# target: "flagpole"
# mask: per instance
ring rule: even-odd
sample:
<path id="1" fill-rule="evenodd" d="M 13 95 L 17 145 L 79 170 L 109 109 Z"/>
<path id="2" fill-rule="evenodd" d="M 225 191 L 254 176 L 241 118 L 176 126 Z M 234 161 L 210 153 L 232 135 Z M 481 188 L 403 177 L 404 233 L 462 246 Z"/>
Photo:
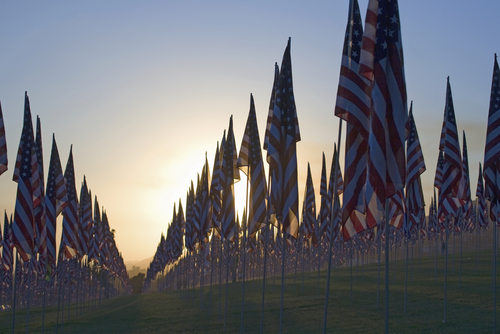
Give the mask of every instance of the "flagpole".
<path id="1" fill-rule="evenodd" d="M 446 321 L 446 315 L 447 307 L 446 309 L 447 303 L 447 274 L 448 254 L 448 217 L 446 217 L 445 222 L 445 258 L 444 279 L 444 316 L 443 323 L 447 322 Z"/>
<path id="2" fill-rule="evenodd" d="M 270 224 L 269 220 L 270 218 L 270 206 L 269 202 L 270 196 L 269 194 L 270 190 L 270 184 L 271 178 L 269 172 L 268 179 L 268 186 L 267 199 L 266 222 L 264 240 L 264 253 L 263 276 L 262 300 L 261 305 L 261 318 L 260 333 L 263 334 L 264 311 L 265 291 L 266 278 L 267 258 L 267 253 L 268 247 L 267 243 L 269 238 Z"/>
<path id="3" fill-rule="evenodd" d="M 338 144 L 338 146 L 335 164 L 334 173 L 334 182 L 331 206 L 330 219 L 330 241 L 328 253 L 328 264 L 327 281 L 325 301 L 324 309 L 323 332 L 324 334 L 326 333 L 327 315 L 329 298 L 330 288 L 331 266 L 332 250 L 334 231 L 333 227 L 334 213 L 335 215 L 334 199 L 337 193 L 337 177 L 339 162 L 341 142 L 342 124 L 342 120 L 343 119 L 339 118 Z"/>
<path id="4" fill-rule="evenodd" d="M 389 332 L 389 200 L 390 199 L 386 198 L 385 205 L 385 333 L 388 334 Z"/>
<path id="5" fill-rule="evenodd" d="M 16 246 L 16 250 L 14 258 L 15 258 L 16 262 L 16 263 L 13 276 L 13 282 L 12 286 L 13 292 L 12 311 L 12 334 L 14 334 L 15 324 L 16 301 L 16 283 L 17 271 L 19 263 L 17 247 Z"/>
<path id="6" fill-rule="evenodd" d="M 497 261 L 497 223 L 499 218 L 497 213 L 497 216 L 495 220 L 496 221 L 491 222 L 493 223 L 493 248 L 492 252 L 493 260 L 492 280 L 493 296 L 493 333 L 497 332 L 496 331 L 496 289 Z M 496 199 L 496 205 L 495 205 L 498 209 L 499 202 L 498 204 L 498 199 Z"/>
<path id="7" fill-rule="evenodd" d="M 283 303 L 284 295 L 285 273 L 285 255 L 286 245 L 285 247 L 286 241 L 286 231 L 284 227 L 284 222 L 282 222 L 282 239 L 283 237 L 282 244 L 282 260 L 281 281 L 281 290 L 280 311 L 280 324 L 279 329 L 280 327 L 279 333 L 282 334 L 283 332 Z"/>
<path id="8" fill-rule="evenodd" d="M 244 328 L 244 311 L 245 289 L 246 257 L 246 237 L 247 227 L 248 207 L 249 209 L 248 197 L 250 178 L 247 174 L 247 178 L 246 201 L 246 206 L 247 210 L 243 210 L 246 217 L 243 217 L 243 253 L 242 251 L 243 259 L 243 266 L 242 289 L 242 295 L 241 316 L 241 324 L 240 333 L 243 334 Z M 247 171 L 250 173 L 250 170 Z"/>

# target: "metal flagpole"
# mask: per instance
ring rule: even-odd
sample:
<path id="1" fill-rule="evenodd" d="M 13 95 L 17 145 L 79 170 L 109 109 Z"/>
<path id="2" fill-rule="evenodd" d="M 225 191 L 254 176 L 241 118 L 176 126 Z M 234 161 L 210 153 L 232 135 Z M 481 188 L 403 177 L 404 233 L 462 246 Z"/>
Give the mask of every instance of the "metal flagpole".
<path id="1" fill-rule="evenodd" d="M 267 244 L 269 237 L 269 233 L 270 227 L 269 229 L 270 207 L 269 201 L 270 197 L 269 195 L 270 183 L 270 172 L 268 176 L 268 181 L 267 185 L 268 185 L 267 199 L 266 222 L 264 240 L 264 252 L 263 275 L 263 286 L 262 291 L 261 314 L 261 318 L 260 333 L 263 334 L 264 311 L 265 291 L 266 278 L 267 258 L 268 245 Z"/>
<path id="2" fill-rule="evenodd" d="M 332 201 L 330 204 L 331 209 L 330 216 L 330 240 L 328 254 L 328 263 L 327 282 L 325 299 L 324 314 L 323 329 L 323 333 L 326 333 L 327 316 L 330 288 L 331 266 L 333 239 L 334 234 L 333 223 L 335 211 L 334 203 L 334 199 L 337 193 L 337 177 L 339 162 L 341 142 L 342 124 L 342 119 L 339 119 L 338 144 L 338 146 L 336 158 L 334 172 L 334 188 Z"/>
<path id="3" fill-rule="evenodd" d="M 389 248 L 389 200 L 390 199 L 386 198 L 385 205 L 385 333 L 388 334 L 389 332 Z"/>
<path id="4" fill-rule="evenodd" d="M 12 334 L 14 334 L 15 324 L 16 301 L 16 282 L 17 272 L 19 260 L 18 255 L 17 249 L 16 247 L 15 257 L 16 263 L 13 276 L 14 276 L 13 281 L 12 287 L 13 291 L 12 313 Z"/>
<path id="5" fill-rule="evenodd" d="M 246 240 L 247 224 L 248 212 L 249 208 L 248 197 L 250 178 L 247 174 L 247 178 L 246 201 L 246 210 L 244 210 L 246 217 L 242 217 L 243 223 L 243 249 L 242 251 L 243 261 L 242 294 L 241 317 L 241 321 L 240 332 L 243 334 L 244 328 L 244 310 L 245 290 L 246 258 Z M 250 173 L 250 171 L 247 172 Z"/>

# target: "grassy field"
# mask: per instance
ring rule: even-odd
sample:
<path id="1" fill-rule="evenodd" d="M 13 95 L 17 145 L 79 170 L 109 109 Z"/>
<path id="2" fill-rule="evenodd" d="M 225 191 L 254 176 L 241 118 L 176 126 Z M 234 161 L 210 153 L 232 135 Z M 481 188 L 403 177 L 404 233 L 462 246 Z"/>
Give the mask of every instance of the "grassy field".
<path id="1" fill-rule="evenodd" d="M 458 253 L 448 263 L 448 305 L 447 322 L 443 324 L 444 268 L 444 257 L 438 257 L 437 282 L 434 277 L 434 258 L 415 259 L 409 273 L 407 315 L 404 314 L 404 260 L 390 264 L 390 331 L 396 333 L 489 333 L 492 328 L 491 251 L 483 251 L 475 273 L 475 253 L 463 254 L 462 279 L 460 284 Z M 155 292 L 103 301 L 100 306 L 76 318 L 73 311 L 70 322 L 65 322 L 59 333 L 219 333 L 224 331 L 224 315 L 219 316 L 219 285 L 213 285 L 211 315 L 209 315 L 209 287 L 204 287 L 204 309 L 200 308 L 200 293 L 198 289 L 186 292 L 162 293 Z M 353 291 L 351 299 L 351 277 L 349 268 L 343 268 L 332 271 L 332 276 L 328 318 L 328 332 L 382 333 L 384 329 L 384 267 L 381 268 L 380 299 L 377 307 L 377 264 L 353 268 Z M 285 286 L 284 333 L 321 333 L 323 324 L 324 296 L 326 281 L 326 271 L 321 271 L 319 295 L 317 291 L 317 272 L 305 273 L 303 286 L 301 271 L 297 275 L 295 285 L 293 276 L 288 276 Z M 245 311 L 245 333 L 258 333 L 260 327 L 262 280 L 246 282 Z M 269 278 L 267 288 L 264 321 L 264 332 L 277 333 L 279 329 L 280 280 Z M 227 326 L 227 334 L 240 332 L 241 302 L 241 283 L 229 284 Z M 35 309 L 30 312 L 30 333 L 41 333 L 41 310 Z M 45 320 L 47 333 L 55 333 L 56 308 L 49 308 Z M 10 333 L 12 313 L 1 313 L 0 318 L 0 333 Z M 16 318 L 16 333 L 25 333 L 25 313 L 20 311 Z M 224 312 L 225 288 L 223 284 L 221 308 Z"/>

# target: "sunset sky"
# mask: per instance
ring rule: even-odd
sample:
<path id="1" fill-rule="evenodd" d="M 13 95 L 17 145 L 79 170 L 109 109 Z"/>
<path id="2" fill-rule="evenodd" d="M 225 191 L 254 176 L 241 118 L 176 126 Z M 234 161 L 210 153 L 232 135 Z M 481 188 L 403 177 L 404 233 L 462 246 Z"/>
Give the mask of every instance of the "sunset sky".
<path id="1" fill-rule="evenodd" d="M 333 153 L 333 144 L 337 139 L 338 119 L 333 115 L 349 1 L 88 1 L 13 1 L 0 3 L 0 99 L 4 116 L 10 169 L 0 177 L 0 210 L 14 211 L 16 185 L 12 180 L 15 157 L 20 138 L 23 115 L 24 91 L 29 93 L 33 118 L 41 116 L 45 173 L 48 169 L 52 136 L 54 132 L 64 169 L 72 143 L 78 190 L 85 174 L 90 189 L 107 212 L 111 228 L 115 229 L 117 245 L 127 263 L 153 256 L 161 234 L 171 220 L 173 206 L 181 197 L 183 206 L 190 183 L 201 171 L 207 151 L 211 171 L 216 147 L 233 114 L 236 142 L 239 149 L 249 109 L 250 93 L 254 95 L 260 134 L 263 138 L 274 72 L 274 62 L 280 64 L 287 41 L 290 36 L 294 89 L 302 141 L 298 143 L 300 204 L 303 196 L 308 161 L 313 174 L 318 206 L 321 154 L 325 152 L 329 167 Z M 399 1 L 408 99 L 414 101 L 414 116 L 423 147 L 427 170 L 423 176 L 426 203 L 431 196 L 445 101 L 446 77 L 450 76 L 460 140 L 464 129 L 467 136 L 473 198 L 475 194 L 479 162 L 483 160 L 485 136 L 494 54 L 500 51 L 498 32 L 499 0 L 470 1 Z M 237 208 L 242 209 L 246 182 L 242 180 L 237 187 Z M 359 0 L 363 18 L 368 0 Z M 62 218 L 57 227 L 60 236 Z"/>

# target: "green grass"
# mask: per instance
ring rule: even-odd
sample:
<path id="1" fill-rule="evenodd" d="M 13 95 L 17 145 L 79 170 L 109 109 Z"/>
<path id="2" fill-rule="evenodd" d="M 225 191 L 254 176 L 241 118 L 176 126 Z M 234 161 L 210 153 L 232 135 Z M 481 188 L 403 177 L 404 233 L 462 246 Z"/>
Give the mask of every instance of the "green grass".
<path id="1" fill-rule="evenodd" d="M 475 253 L 464 254 L 462 268 L 462 282 L 459 284 L 459 255 L 448 262 L 448 304 L 447 322 L 443 324 L 444 270 L 444 257 L 439 256 L 437 284 L 434 280 L 434 258 L 415 259 L 413 265 L 413 280 L 411 267 L 409 273 L 407 315 L 404 314 L 404 261 L 397 261 L 395 270 L 392 262 L 390 274 L 390 332 L 397 333 L 486 333 L 492 332 L 491 251 L 482 251 L 477 273 L 473 274 Z M 59 333 L 223 333 L 224 314 L 219 318 L 219 286 L 214 284 L 212 294 L 212 315 L 208 315 L 209 287 L 204 288 L 204 309 L 200 310 L 199 289 L 186 292 L 162 293 L 154 292 L 102 301 L 100 306 L 75 319 L 74 310 L 70 320 Z M 351 280 L 349 267 L 332 271 L 331 289 L 328 313 L 328 332 L 382 333 L 384 329 L 384 265 L 381 266 L 380 299 L 377 307 L 377 264 L 353 268 L 353 293 L 351 301 Z M 317 295 L 317 272 L 306 273 L 302 293 L 302 272 L 297 273 L 295 286 L 292 275 L 287 277 L 284 301 L 284 333 L 322 333 L 326 271 L 321 271 L 320 288 Z M 245 333 L 258 333 L 260 327 L 262 280 L 246 282 L 245 309 Z M 277 333 L 279 329 L 280 289 L 279 278 L 273 286 L 272 278 L 267 281 L 264 326 L 265 333 Z M 241 301 L 241 283 L 229 284 L 227 326 L 227 333 L 236 333 L 240 331 Z M 35 309 L 30 312 L 30 333 L 40 333 L 41 323 L 41 309 Z M 55 333 L 56 308 L 52 307 L 47 310 L 46 321 L 46 333 Z M 0 314 L 0 333 L 10 333 L 12 314 L 8 312 Z M 25 312 L 19 311 L 16 320 L 16 333 L 25 333 Z M 223 283 L 221 308 L 224 312 L 225 287 Z"/>

